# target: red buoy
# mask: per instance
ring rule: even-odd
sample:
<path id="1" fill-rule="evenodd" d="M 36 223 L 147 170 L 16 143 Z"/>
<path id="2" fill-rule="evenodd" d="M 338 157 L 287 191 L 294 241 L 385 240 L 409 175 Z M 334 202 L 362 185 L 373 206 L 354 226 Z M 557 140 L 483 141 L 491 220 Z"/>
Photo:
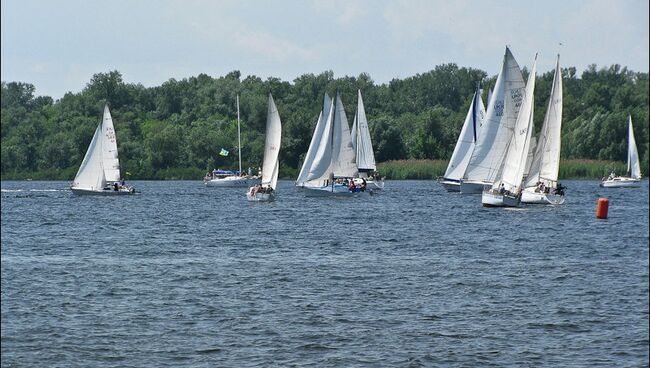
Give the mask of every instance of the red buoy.
<path id="1" fill-rule="evenodd" d="M 609 202 L 607 198 L 599 198 L 597 207 L 596 216 L 599 219 L 607 219 L 608 213 L 608 206 Z"/>

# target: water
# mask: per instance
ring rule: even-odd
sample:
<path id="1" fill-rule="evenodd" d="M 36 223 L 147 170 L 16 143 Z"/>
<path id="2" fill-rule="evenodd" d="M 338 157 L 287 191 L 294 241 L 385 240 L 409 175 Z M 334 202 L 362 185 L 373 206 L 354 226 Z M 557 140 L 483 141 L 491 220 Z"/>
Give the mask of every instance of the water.
<path id="1" fill-rule="evenodd" d="M 434 181 L 387 181 L 385 193 L 361 199 L 307 198 L 289 182 L 281 182 L 276 203 L 248 203 L 242 189 L 204 188 L 200 182 L 134 182 L 141 194 L 116 198 L 74 197 L 63 182 L 2 182 L 1 366 L 142 367 L 285 366 L 408 367 L 431 366 L 576 366 L 635 367 L 648 365 L 648 181 L 639 189 L 600 189 L 595 181 L 567 181 L 568 202 L 562 206 L 532 206 L 519 209 L 482 209 L 479 198 L 447 194 Z M 596 200 L 603 195 L 610 199 L 609 220 L 595 219 Z"/>

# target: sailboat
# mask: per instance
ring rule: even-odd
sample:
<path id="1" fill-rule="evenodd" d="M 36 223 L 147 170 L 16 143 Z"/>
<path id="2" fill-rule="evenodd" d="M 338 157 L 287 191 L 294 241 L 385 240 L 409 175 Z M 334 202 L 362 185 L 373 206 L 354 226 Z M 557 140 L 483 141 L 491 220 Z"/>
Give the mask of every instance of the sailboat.
<path id="1" fill-rule="evenodd" d="M 242 170 L 241 155 L 241 134 L 240 121 L 239 98 L 238 94 L 236 98 L 237 110 L 238 144 L 239 166 L 239 171 L 237 172 L 218 170 L 214 170 L 211 175 L 204 178 L 204 182 L 206 186 L 225 187 L 245 187 L 250 185 L 259 184 L 260 181 L 258 177 L 250 175 L 246 175 Z"/>
<path id="2" fill-rule="evenodd" d="M 563 107 L 562 92 L 562 78 L 558 55 L 548 106 L 536 147 L 530 146 L 535 150 L 524 185 L 521 202 L 533 204 L 561 204 L 565 202 L 564 189 L 558 182 L 561 141 L 561 124 Z"/>
<path id="3" fill-rule="evenodd" d="M 120 169 L 114 124 L 107 104 L 104 106 L 103 118 L 97 127 L 91 142 L 73 182 L 71 186 L 72 192 L 76 194 L 123 195 L 135 193 L 135 188 L 124 185 L 124 182 L 121 180 Z"/>
<path id="4" fill-rule="evenodd" d="M 524 172 L 530 144 L 533 127 L 533 110 L 537 55 L 536 56 L 528 80 L 524 93 L 523 99 L 511 137 L 507 147 L 506 154 L 493 185 L 485 189 L 482 194 L 482 204 L 486 207 L 518 207 L 520 204 Z"/>
<path id="5" fill-rule="evenodd" d="M 460 184 L 468 165 L 472 153 L 482 124 L 485 117 L 485 109 L 480 94 L 480 90 L 477 85 L 472 101 L 455 147 L 445 173 L 440 182 L 448 192 L 460 192 Z"/>
<path id="6" fill-rule="evenodd" d="M 332 105 L 332 101 L 329 95 L 326 92 L 324 96 L 323 108 L 320 113 L 317 122 L 308 150 L 302 165 L 301 170 L 296 180 L 295 185 L 300 188 L 304 187 L 307 182 L 312 182 L 317 179 L 319 174 L 310 173 L 318 150 L 331 111 Z M 325 169 L 317 169 L 316 172 L 317 173 Z"/>
<path id="7" fill-rule="evenodd" d="M 357 110 L 355 115 L 351 132 L 351 142 L 356 155 L 356 161 L 359 173 L 359 178 L 354 181 L 360 185 L 365 185 L 369 188 L 375 190 L 382 190 L 384 187 L 384 179 L 376 174 L 376 166 L 373 148 L 362 98 L 361 91 L 358 89 L 358 101 Z"/>
<path id="8" fill-rule="evenodd" d="M 261 186 L 252 186 L 247 193 L 247 197 L 249 201 L 273 201 L 275 196 L 279 171 L 279 154 L 281 139 L 281 122 L 278 111 L 271 94 L 269 94 L 264 152 L 262 171 Z"/>
<path id="9" fill-rule="evenodd" d="M 628 143 L 627 166 L 627 176 L 616 176 L 615 173 L 611 173 L 609 177 L 603 179 L 599 186 L 608 188 L 617 187 L 636 187 L 640 186 L 641 173 L 640 169 L 639 158 L 634 136 L 633 127 L 631 117 L 631 115 L 628 115 Z"/>
<path id="10" fill-rule="evenodd" d="M 338 92 L 334 101 L 331 102 L 329 112 L 323 128 L 321 134 L 314 157 L 304 183 L 305 196 L 351 196 L 355 195 L 366 188 L 357 188 L 352 179 L 357 176 L 358 170 L 355 158 L 355 152 L 352 146 L 351 137 L 346 115 Z M 318 125 L 315 134 L 319 134 Z"/>
<path id="11" fill-rule="evenodd" d="M 509 141 L 512 136 L 524 93 L 525 85 L 521 71 L 509 48 L 506 47 L 503 63 L 488 104 L 486 116 L 460 184 L 461 194 L 481 194 L 485 186 L 492 186 L 495 180 L 505 156 Z"/>

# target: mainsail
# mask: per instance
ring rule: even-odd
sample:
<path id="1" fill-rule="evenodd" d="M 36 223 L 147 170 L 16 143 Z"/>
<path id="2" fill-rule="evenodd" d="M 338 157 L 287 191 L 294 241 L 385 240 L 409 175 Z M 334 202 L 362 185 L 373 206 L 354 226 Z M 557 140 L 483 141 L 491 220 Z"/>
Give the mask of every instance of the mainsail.
<path id="1" fill-rule="evenodd" d="M 493 185 L 493 189 L 498 189 L 502 183 L 505 189 L 513 193 L 517 192 L 521 186 L 525 168 L 526 158 L 528 154 L 532 131 L 533 111 L 534 93 L 536 74 L 537 54 L 525 89 L 523 102 L 518 115 L 514 129 L 514 133 L 511 138 L 500 175 Z"/>
<path id="2" fill-rule="evenodd" d="M 563 104 L 562 97 L 562 78 L 558 55 L 552 87 L 544 122 L 541 129 L 534 157 L 531 166 L 529 175 L 526 180 L 525 187 L 535 187 L 539 181 L 543 181 L 546 185 L 551 186 L 558 181 L 559 166 L 561 142 L 561 125 Z"/>
<path id="3" fill-rule="evenodd" d="M 358 170 L 356 162 L 355 153 L 352 144 L 348 122 L 342 102 L 337 92 L 336 101 L 336 108 L 334 114 L 332 133 L 332 154 L 331 158 L 332 168 L 332 173 L 334 177 L 353 177 L 358 174 Z"/>
<path id="4" fill-rule="evenodd" d="M 105 106 L 103 115 L 102 134 L 103 132 L 102 143 L 103 167 L 106 181 L 111 182 L 120 181 L 120 169 L 115 131 L 112 118 L 107 104 Z"/>
<path id="5" fill-rule="evenodd" d="M 261 184 L 263 186 L 269 186 L 275 190 L 277 183 L 279 162 L 278 158 L 279 154 L 281 139 L 281 122 L 278 111 L 271 94 L 269 94 L 265 142 Z"/>
<path id="6" fill-rule="evenodd" d="M 509 141 L 512 136 L 524 93 L 525 83 L 520 69 L 510 50 L 506 47 L 503 63 L 490 99 L 485 119 L 471 156 L 463 179 L 469 181 L 494 182 L 505 156 Z"/>
<path id="7" fill-rule="evenodd" d="M 368 171 L 372 171 L 376 170 L 376 167 L 373 149 L 362 97 L 360 89 L 358 91 L 358 99 L 357 112 L 355 116 L 351 133 L 351 142 L 356 155 L 356 162 L 359 170 Z"/>
<path id="8" fill-rule="evenodd" d="M 456 145 L 453 152 L 446 171 L 444 175 L 444 179 L 459 180 L 462 178 L 469 163 L 470 158 L 480 131 L 481 126 L 485 117 L 485 109 L 481 98 L 479 89 L 477 88 L 472 99 L 470 107 L 463 125 Z"/>
<path id="9" fill-rule="evenodd" d="M 638 153 L 635 141 L 632 123 L 631 116 L 632 115 L 628 115 L 629 124 L 628 133 L 628 165 L 627 170 L 631 177 L 637 179 L 641 179 L 641 173 L 640 169 Z"/>

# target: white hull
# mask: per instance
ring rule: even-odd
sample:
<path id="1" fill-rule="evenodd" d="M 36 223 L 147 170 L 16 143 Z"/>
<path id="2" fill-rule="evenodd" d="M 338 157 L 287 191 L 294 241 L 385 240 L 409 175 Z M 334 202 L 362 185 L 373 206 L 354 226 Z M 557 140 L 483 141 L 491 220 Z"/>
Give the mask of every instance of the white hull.
<path id="1" fill-rule="evenodd" d="M 327 186 L 322 186 L 318 187 L 312 186 L 303 186 L 305 196 L 312 197 L 354 197 L 362 192 L 351 192 L 346 186 L 342 185 L 336 185 L 332 186 L 331 185 Z"/>
<path id="2" fill-rule="evenodd" d="M 96 190 L 77 188 L 71 188 L 72 194 L 81 195 L 92 195 L 107 196 L 126 195 L 135 194 L 135 188 L 121 189 L 117 191 L 113 189 L 100 190 Z"/>
<path id="3" fill-rule="evenodd" d="M 443 180 L 439 182 L 442 184 L 445 189 L 449 192 L 460 192 L 461 190 L 461 186 L 460 182 L 457 181 Z"/>
<path id="4" fill-rule="evenodd" d="M 471 182 L 461 181 L 460 188 L 460 193 L 463 194 L 479 194 L 483 193 L 486 186 L 491 186 L 492 184 L 493 183 L 481 182 Z"/>
<path id="5" fill-rule="evenodd" d="M 600 183 L 601 187 L 609 188 L 628 187 L 640 187 L 640 179 L 631 178 L 627 177 L 616 177 L 610 180 L 605 180 Z"/>
<path id="6" fill-rule="evenodd" d="M 482 194 L 482 203 L 484 207 L 520 207 L 520 199 L 516 197 L 509 196 L 501 194 L 484 191 Z"/>
<path id="7" fill-rule="evenodd" d="M 251 195 L 250 190 L 247 194 L 247 197 L 248 201 L 257 202 L 270 202 L 275 200 L 275 194 L 273 193 L 256 193 L 255 195 Z"/>
<path id="8" fill-rule="evenodd" d="M 384 179 L 382 179 L 378 181 L 368 180 L 366 181 L 367 187 L 368 189 L 377 190 L 383 190 L 384 188 Z"/>
<path id="9" fill-rule="evenodd" d="M 208 181 L 204 181 L 206 186 L 222 187 L 249 187 L 256 184 L 258 184 L 262 181 L 258 178 L 256 178 L 233 176 L 228 176 L 228 177 L 212 179 Z"/>
<path id="10" fill-rule="evenodd" d="M 534 192 L 534 190 L 524 190 L 522 193 L 521 202 L 528 204 L 546 204 L 559 205 L 565 203 L 565 197 L 563 196 L 548 193 L 544 193 Z"/>

